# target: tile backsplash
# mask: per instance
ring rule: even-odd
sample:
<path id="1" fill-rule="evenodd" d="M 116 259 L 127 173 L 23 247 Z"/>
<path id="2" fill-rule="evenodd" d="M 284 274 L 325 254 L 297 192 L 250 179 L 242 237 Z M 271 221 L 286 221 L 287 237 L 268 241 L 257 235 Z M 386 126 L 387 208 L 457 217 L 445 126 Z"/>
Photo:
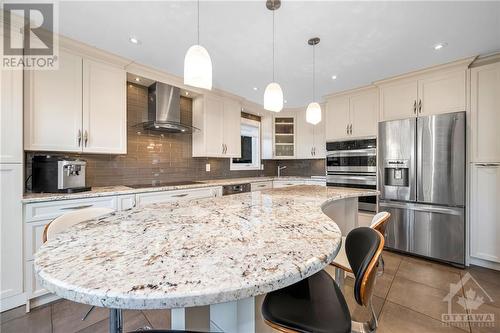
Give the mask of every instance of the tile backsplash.
<path id="1" fill-rule="evenodd" d="M 128 139 L 127 154 L 123 155 L 26 152 L 26 178 L 31 174 L 31 159 L 36 154 L 44 154 L 57 155 L 83 159 L 87 161 L 87 171 L 86 182 L 88 186 L 132 185 L 145 184 L 153 184 L 185 180 L 199 180 L 242 177 L 271 176 L 276 174 L 276 165 L 286 165 L 283 175 L 303 176 L 320 175 L 325 175 L 324 160 L 263 160 L 264 170 L 246 171 L 230 171 L 230 159 L 216 158 L 191 158 L 192 148 L 191 134 L 173 134 L 149 131 L 145 131 L 139 124 L 147 120 L 147 88 L 135 84 L 127 83 L 127 117 Z M 181 96 L 181 123 L 192 124 L 192 100 Z M 210 172 L 205 171 L 206 163 L 210 163 Z"/>

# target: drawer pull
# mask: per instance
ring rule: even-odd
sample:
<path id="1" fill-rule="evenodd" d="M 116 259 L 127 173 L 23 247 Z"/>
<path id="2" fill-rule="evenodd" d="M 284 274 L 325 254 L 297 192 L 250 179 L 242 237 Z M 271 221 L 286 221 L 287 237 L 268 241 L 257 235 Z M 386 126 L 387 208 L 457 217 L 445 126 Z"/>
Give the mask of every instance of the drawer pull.
<path id="1" fill-rule="evenodd" d="M 268 185 L 258 185 L 258 187 L 266 187 Z"/>
<path id="2" fill-rule="evenodd" d="M 172 195 L 172 197 L 184 197 L 188 195 L 189 194 L 186 193 L 182 194 Z"/>
<path id="3" fill-rule="evenodd" d="M 85 205 L 70 207 L 66 207 L 60 209 L 62 210 L 76 210 L 86 208 L 92 207 L 94 205 L 90 204 L 87 204 L 89 205 Z"/>

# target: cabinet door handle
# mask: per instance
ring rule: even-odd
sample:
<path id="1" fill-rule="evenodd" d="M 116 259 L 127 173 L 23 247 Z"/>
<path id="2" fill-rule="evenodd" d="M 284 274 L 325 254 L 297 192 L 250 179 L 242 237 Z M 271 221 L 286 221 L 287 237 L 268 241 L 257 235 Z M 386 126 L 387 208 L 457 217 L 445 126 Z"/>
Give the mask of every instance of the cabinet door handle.
<path id="1" fill-rule="evenodd" d="M 500 164 L 496 163 L 480 163 L 476 164 L 476 166 L 481 167 L 495 167 L 495 168 L 499 166 L 500 166 Z"/>
<path id="2" fill-rule="evenodd" d="M 414 101 L 413 108 L 414 114 L 418 113 L 417 112 L 417 103 L 415 99 Z"/>
<path id="3" fill-rule="evenodd" d="M 91 204 L 86 204 L 88 205 L 83 205 L 71 207 L 64 207 L 60 209 L 62 210 L 75 210 L 87 208 L 94 206 Z"/>
<path id="4" fill-rule="evenodd" d="M 316 154 L 316 147 L 314 147 L 313 150 L 313 156 L 317 155 Z"/>
<path id="5" fill-rule="evenodd" d="M 224 154 L 224 144 L 221 144 L 222 148 L 222 154 Z"/>
<path id="6" fill-rule="evenodd" d="M 349 124 L 347 124 L 346 131 L 347 136 L 349 133 Z"/>
<path id="7" fill-rule="evenodd" d="M 227 152 L 227 146 L 228 145 L 224 144 L 225 148 L 224 150 L 224 154 L 228 153 Z"/>
<path id="8" fill-rule="evenodd" d="M 188 195 L 189 194 L 186 193 L 182 194 L 172 195 L 172 197 L 184 197 Z"/>
<path id="9" fill-rule="evenodd" d="M 84 135 L 84 141 L 85 147 L 87 147 L 88 139 L 88 134 L 87 130 L 85 130 Z"/>
<path id="10" fill-rule="evenodd" d="M 418 108 L 418 112 L 421 113 L 422 109 L 422 102 L 420 98 Z"/>
<path id="11" fill-rule="evenodd" d="M 349 134 L 352 135 L 352 124 L 350 124 L 349 127 Z"/>
<path id="12" fill-rule="evenodd" d="M 77 137 L 78 143 L 78 147 L 80 147 L 82 138 L 82 134 L 80 129 L 79 128 Z"/>

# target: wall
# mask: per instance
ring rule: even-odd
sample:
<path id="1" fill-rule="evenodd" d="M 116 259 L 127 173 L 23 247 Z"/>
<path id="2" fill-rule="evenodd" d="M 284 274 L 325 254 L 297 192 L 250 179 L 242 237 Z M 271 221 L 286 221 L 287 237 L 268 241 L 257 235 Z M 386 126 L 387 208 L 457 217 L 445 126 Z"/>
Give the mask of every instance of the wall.
<path id="1" fill-rule="evenodd" d="M 132 185 L 143 184 L 154 184 L 185 180 L 199 180 L 244 177 L 267 176 L 276 175 L 276 165 L 286 165 L 287 169 L 283 170 L 283 175 L 325 175 L 324 160 L 301 160 L 279 161 L 267 160 L 263 161 L 264 170 L 246 171 L 230 171 L 230 160 L 219 158 L 195 158 L 191 157 L 192 150 L 191 135 L 185 134 L 172 134 L 157 132 L 144 131 L 139 124 L 147 120 L 147 88 L 129 83 L 127 87 L 127 105 L 128 147 L 126 155 L 74 154 L 53 153 L 52 155 L 60 155 L 87 160 L 87 176 L 86 181 L 88 186 Z M 181 123 L 192 124 L 192 100 L 181 96 Z M 26 176 L 31 175 L 31 159 L 36 154 L 48 154 L 45 152 L 26 152 Z M 210 173 L 205 171 L 205 163 L 210 163 L 211 167 Z"/>

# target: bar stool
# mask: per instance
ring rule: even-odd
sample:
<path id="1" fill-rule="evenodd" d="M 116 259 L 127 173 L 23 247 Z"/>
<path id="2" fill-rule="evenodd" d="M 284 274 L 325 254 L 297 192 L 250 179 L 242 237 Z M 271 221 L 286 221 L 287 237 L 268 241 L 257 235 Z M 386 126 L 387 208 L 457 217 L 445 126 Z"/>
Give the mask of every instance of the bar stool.
<path id="1" fill-rule="evenodd" d="M 44 243 L 53 238 L 59 233 L 74 225 L 75 225 L 81 222 L 97 218 L 114 212 L 114 210 L 110 208 L 86 208 L 84 209 L 79 209 L 62 215 L 56 218 L 45 226 L 42 237 L 43 243 Z M 82 321 L 86 319 L 91 312 L 96 306 L 91 306 L 82 318 Z"/>
<path id="2" fill-rule="evenodd" d="M 349 273 L 353 273 L 346 255 L 345 248 L 345 237 L 342 237 L 342 244 L 340 249 L 337 255 L 330 265 L 335 266 L 335 279 L 338 285 L 342 288 L 344 283 L 344 276 L 345 272 Z M 390 219 L 391 213 L 385 212 L 380 212 L 373 217 L 371 223 L 370 228 L 374 229 L 378 231 L 383 235 L 385 235 L 386 228 L 388 223 Z M 378 270 L 378 274 L 382 276 L 384 269 L 384 261 L 382 255 L 380 257 L 380 261 Z"/>
<path id="3" fill-rule="evenodd" d="M 353 331 L 366 332 L 375 332 L 378 324 L 372 303 L 372 294 L 376 276 L 376 271 L 381 253 L 384 245 L 384 238 L 379 231 L 367 227 L 360 227 L 353 230 L 347 235 L 345 245 L 348 261 L 355 275 L 354 296 L 357 303 L 370 308 L 371 312 L 371 317 L 369 321 L 364 323 L 358 322 L 351 322 L 351 317 L 348 306 L 340 288 L 327 272 L 323 270 L 295 284 L 267 294 L 262 305 L 262 314 L 267 324 L 278 331 L 289 333 L 293 332 L 336 333 L 345 333 Z"/>

